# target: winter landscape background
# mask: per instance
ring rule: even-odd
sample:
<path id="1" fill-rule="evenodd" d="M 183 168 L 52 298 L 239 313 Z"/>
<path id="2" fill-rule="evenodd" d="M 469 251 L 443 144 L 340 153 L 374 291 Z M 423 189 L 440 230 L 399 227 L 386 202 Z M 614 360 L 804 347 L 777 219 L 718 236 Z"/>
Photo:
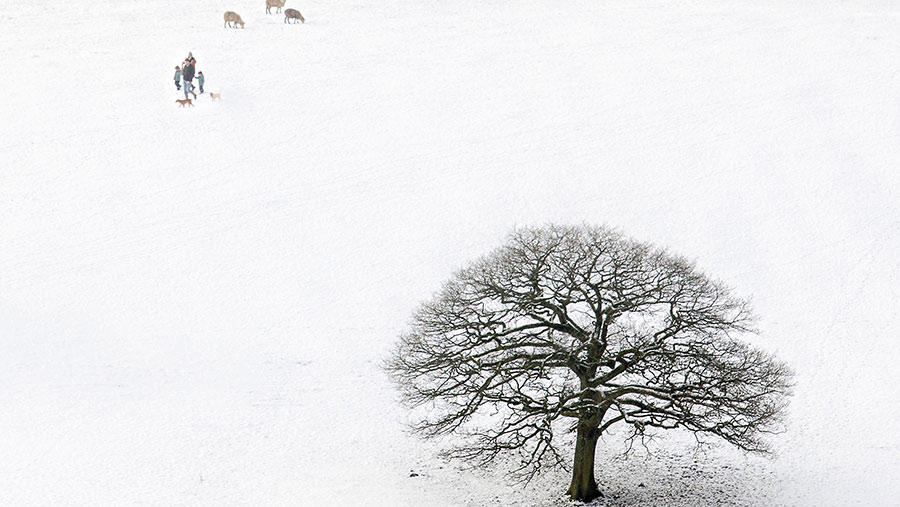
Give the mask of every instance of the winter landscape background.
<path id="1" fill-rule="evenodd" d="M 351 505 L 402 506 L 563 505 L 567 474 L 543 477 L 523 489 L 494 472 L 472 472 L 434 458 L 438 444 L 420 442 L 404 432 L 405 414 L 379 365 L 418 303 L 436 291 L 453 270 L 496 247 L 517 224 L 605 223 L 694 259 L 703 270 L 753 299 L 762 334 L 753 341 L 792 364 L 797 383 L 785 432 L 775 437 L 776 459 L 754 458 L 720 446 L 695 452 L 689 440 L 674 434 L 629 461 L 613 460 L 618 442 L 601 442 L 597 480 L 616 506 L 900 506 L 900 349 L 898 345 L 900 221 L 900 71 L 900 7 L 888 0 L 726 0 L 544 1 L 288 1 L 308 22 L 286 26 L 280 14 L 266 15 L 263 0 L 0 2 L 0 105 L 0 505 Z M 177 108 L 172 73 L 190 50 L 220 103 L 201 96 L 194 108 Z M 247 29 L 223 29 L 224 10 L 240 12 Z"/>

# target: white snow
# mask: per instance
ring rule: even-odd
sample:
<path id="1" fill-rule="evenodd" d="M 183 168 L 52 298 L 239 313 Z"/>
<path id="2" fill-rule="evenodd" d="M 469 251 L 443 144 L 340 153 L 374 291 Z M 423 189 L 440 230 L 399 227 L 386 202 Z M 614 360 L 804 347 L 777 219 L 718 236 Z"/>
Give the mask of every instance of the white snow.
<path id="1" fill-rule="evenodd" d="M 564 505 L 565 473 L 545 477 L 525 488 L 507 483 L 499 473 L 467 471 L 434 458 L 435 446 L 404 434 L 405 414 L 379 366 L 410 314 L 453 270 L 498 245 L 513 226 L 547 223 L 606 223 L 687 256 L 752 300 L 761 320 L 759 343 L 789 362 L 798 374 L 786 433 L 774 437 L 779 456 L 767 461 L 718 447 L 696 455 L 679 435 L 655 443 L 656 455 L 609 461 L 617 443 L 608 441 L 596 473 L 613 506 L 900 506 L 900 323 L 900 180 L 899 7 L 886 0 L 656 0 L 601 2 L 422 0 L 291 3 L 308 22 L 286 26 L 278 14 L 266 15 L 263 0 L 0 2 L 0 111 L 0 505 L 358 505 L 399 506 Z M 220 103 L 201 96 L 194 108 L 178 108 L 171 74 L 190 50 Z M 247 29 L 223 29 L 224 10 L 240 12 Z"/>

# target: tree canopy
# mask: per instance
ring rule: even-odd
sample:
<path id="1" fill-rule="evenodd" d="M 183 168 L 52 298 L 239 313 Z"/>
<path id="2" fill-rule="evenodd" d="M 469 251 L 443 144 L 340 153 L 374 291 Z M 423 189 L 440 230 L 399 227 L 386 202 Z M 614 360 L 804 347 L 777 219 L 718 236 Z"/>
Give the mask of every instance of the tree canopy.
<path id="1" fill-rule="evenodd" d="M 631 240 L 612 228 L 584 226 L 548 226 L 515 230 L 502 247 L 455 273 L 437 294 L 416 311 L 386 366 L 411 407 L 423 407 L 413 428 L 427 438 L 452 433 L 460 435 L 459 444 L 447 454 L 485 465 L 506 452 L 518 455 L 518 473 L 527 479 L 547 466 L 571 466 L 573 475 L 568 494 L 579 501 L 601 496 L 594 477 L 594 455 L 598 437 L 616 425 L 627 426 L 633 439 L 652 429 L 680 429 L 718 437 L 748 452 L 768 452 L 763 436 L 775 428 L 790 391 L 790 369 L 770 355 L 740 339 L 755 332 L 754 319 L 747 302 L 733 295 L 728 287 L 707 277 L 688 260 L 646 243 Z M 575 430 L 574 458 L 567 458 L 572 438 L 564 438 Z"/>

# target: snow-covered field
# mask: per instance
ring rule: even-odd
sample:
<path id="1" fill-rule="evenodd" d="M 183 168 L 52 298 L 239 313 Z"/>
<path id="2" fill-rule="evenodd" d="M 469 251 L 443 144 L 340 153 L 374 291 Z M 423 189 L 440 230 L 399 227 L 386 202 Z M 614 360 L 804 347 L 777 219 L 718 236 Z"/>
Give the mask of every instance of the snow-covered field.
<path id="1" fill-rule="evenodd" d="M 516 224 L 604 222 L 685 255 L 753 301 L 762 321 L 759 342 L 795 367 L 797 384 L 786 432 L 774 439 L 780 455 L 770 461 L 715 447 L 697 455 L 679 436 L 655 443 L 655 455 L 614 462 L 614 441 L 598 465 L 598 480 L 617 506 L 900 506 L 900 171 L 900 30 L 900 7 L 888 0 L 642 0 L 607 2 L 423 0 L 286 3 L 308 19 L 304 25 L 284 25 L 280 14 L 265 15 L 263 0 L 0 2 L 0 106 L 0 505 L 204 505 L 403 506 L 564 505 L 565 473 L 522 486 L 507 484 L 499 473 L 466 471 L 433 458 L 436 447 L 404 433 L 404 413 L 379 365 L 414 308 L 459 266 L 495 247 Z M 202 96 L 194 108 L 177 108 L 172 73 L 190 50 L 220 102 Z M 240 12 L 247 29 L 223 29 L 224 10 Z"/>

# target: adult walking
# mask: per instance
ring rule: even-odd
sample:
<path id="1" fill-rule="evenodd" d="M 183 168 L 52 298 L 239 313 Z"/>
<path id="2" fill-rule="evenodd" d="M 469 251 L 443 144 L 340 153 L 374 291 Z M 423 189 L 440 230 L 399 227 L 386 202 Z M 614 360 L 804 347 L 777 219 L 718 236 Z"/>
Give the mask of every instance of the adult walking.
<path id="1" fill-rule="evenodd" d="M 182 75 L 184 86 L 185 99 L 189 99 L 188 98 L 189 93 L 193 94 L 195 99 L 197 98 L 197 94 L 193 90 L 194 87 L 192 81 L 194 77 L 194 67 L 192 61 L 186 60 L 183 65 L 182 70 Z"/>

